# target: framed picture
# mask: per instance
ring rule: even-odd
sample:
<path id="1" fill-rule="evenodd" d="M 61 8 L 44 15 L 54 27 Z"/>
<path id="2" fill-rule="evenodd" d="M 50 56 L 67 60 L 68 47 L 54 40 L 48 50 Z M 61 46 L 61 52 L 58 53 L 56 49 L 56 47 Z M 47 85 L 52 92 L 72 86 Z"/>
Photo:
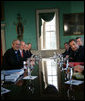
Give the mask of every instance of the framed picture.
<path id="1" fill-rule="evenodd" d="M 73 13 L 71 14 L 65 14 L 63 15 L 63 19 L 64 27 L 63 25 L 64 29 L 64 35 L 68 36 L 69 35 L 83 35 L 84 33 L 84 13 Z"/>
<path id="2" fill-rule="evenodd" d="M 5 3 L 1 2 L 1 21 L 5 20 L 4 19 L 4 4 Z"/>

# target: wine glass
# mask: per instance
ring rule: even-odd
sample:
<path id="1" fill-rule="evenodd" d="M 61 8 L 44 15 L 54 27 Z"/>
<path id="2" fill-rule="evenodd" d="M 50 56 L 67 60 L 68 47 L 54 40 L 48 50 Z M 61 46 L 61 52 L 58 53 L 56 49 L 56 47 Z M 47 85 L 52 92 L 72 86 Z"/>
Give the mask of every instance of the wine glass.
<path id="1" fill-rule="evenodd" d="M 31 74 L 33 70 L 35 63 L 35 58 L 32 58 L 32 57 L 28 59 L 27 62 L 28 74 L 31 78 Z"/>
<path id="2" fill-rule="evenodd" d="M 73 65 L 71 65 L 71 67 L 69 69 L 69 78 L 70 86 L 68 90 L 67 91 L 68 98 L 71 100 L 75 100 L 75 96 L 73 95 L 74 93 L 73 94 L 74 91 L 72 86 L 72 82 L 73 70 Z"/>
<path id="3" fill-rule="evenodd" d="M 5 81 L 5 72 L 3 70 L 1 73 L 1 85 L 2 87 Z"/>

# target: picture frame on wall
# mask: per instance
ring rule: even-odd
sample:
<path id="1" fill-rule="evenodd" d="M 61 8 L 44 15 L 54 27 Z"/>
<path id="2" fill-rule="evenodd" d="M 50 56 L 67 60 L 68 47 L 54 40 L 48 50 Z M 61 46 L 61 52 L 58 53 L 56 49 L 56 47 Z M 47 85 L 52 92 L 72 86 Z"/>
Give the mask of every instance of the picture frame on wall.
<path id="1" fill-rule="evenodd" d="M 4 19 L 4 4 L 5 3 L 1 2 L 1 21 L 5 20 Z"/>
<path id="2" fill-rule="evenodd" d="M 84 13 L 74 13 L 70 14 L 64 14 L 63 17 L 63 24 L 64 26 L 63 25 L 64 32 L 64 36 L 75 35 L 83 35 L 84 33 Z"/>

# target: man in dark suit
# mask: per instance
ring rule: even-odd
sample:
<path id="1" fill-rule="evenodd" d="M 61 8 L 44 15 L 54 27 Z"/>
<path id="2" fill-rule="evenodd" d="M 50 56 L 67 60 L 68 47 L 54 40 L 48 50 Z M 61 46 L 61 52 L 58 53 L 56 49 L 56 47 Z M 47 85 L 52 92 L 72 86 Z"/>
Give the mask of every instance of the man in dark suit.
<path id="1" fill-rule="evenodd" d="M 32 44 L 31 43 L 27 43 L 28 47 L 26 53 L 28 58 L 30 58 L 33 54 L 31 52 Z"/>
<path id="2" fill-rule="evenodd" d="M 26 61 L 27 59 L 26 53 L 24 49 L 25 49 L 25 43 L 26 42 L 22 41 L 20 43 L 20 49 L 19 49 L 21 57 L 23 61 Z"/>
<path id="3" fill-rule="evenodd" d="M 6 70 L 17 69 L 21 69 L 23 66 L 23 61 L 20 54 L 19 50 L 20 46 L 20 41 L 18 40 L 14 40 L 12 43 L 12 48 L 8 49 L 5 53 L 3 57 L 3 60 L 2 69 Z"/>
<path id="4" fill-rule="evenodd" d="M 69 44 L 72 50 L 71 54 L 70 52 L 69 61 L 72 62 L 84 62 L 84 47 L 79 47 L 79 45 L 77 43 L 76 39 L 71 39 L 70 41 L 69 39 Z"/>
<path id="5" fill-rule="evenodd" d="M 62 53 L 62 54 L 64 58 L 68 58 L 71 50 L 70 46 L 69 48 L 69 43 L 67 42 L 64 43 L 65 51 L 66 52 Z"/>
<path id="6" fill-rule="evenodd" d="M 76 39 L 77 43 L 80 48 L 84 48 L 83 39 L 81 37 L 77 37 Z"/>
<path id="7" fill-rule="evenodd" d="M 83 41 L 81 37 L 77 37 L 76 39 L 77 43 L 79 46 L 83 46 Z"/>

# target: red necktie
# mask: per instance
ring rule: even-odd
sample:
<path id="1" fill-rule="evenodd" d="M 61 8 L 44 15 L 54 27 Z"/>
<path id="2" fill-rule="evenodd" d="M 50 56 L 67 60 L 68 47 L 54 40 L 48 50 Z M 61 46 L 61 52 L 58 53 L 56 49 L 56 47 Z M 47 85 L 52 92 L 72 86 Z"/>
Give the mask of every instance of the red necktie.
<path id="1" fill-rule="evenodd" d="M 23 50 L 21 56 L 23 57 Z"/>

